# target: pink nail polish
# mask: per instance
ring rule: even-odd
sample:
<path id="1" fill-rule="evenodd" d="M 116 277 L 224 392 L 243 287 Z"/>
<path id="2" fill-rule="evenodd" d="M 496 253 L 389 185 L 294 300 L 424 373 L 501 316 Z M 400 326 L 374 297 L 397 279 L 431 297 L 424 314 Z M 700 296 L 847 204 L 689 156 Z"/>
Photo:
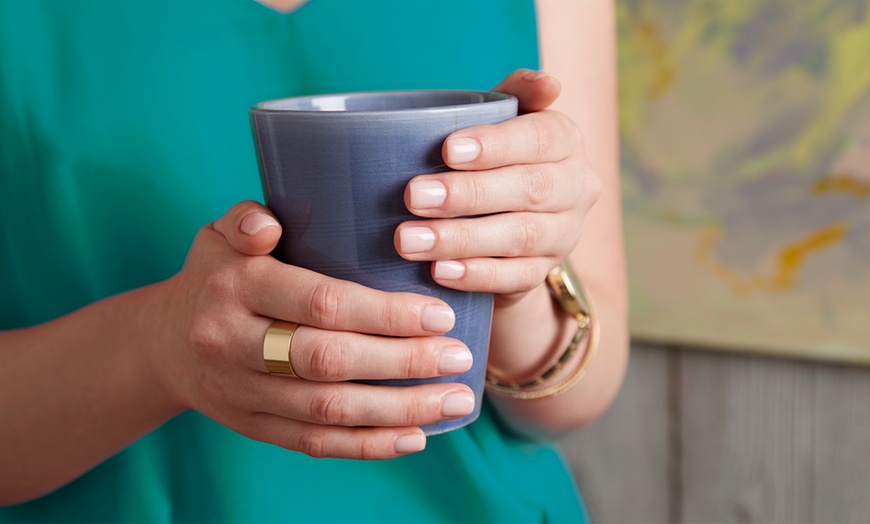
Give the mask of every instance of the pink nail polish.
<path id="1" fill-rule="evenodd" d="M 279 225 L 277 221 L 269 215 L 261 212 L 252 212 L 243 218 L 240 225 L 240 229 L 244 234 L 253 235 L 268 227 L 278 227 Z"/>
<path id="2" fill-rule="evenodd" d="M 449 280 L 455 280 L 460 279 L 465 275 L 466 269 L 465 265 L 463 263 L 456 261 L 436 261 L 434 265 L 433 275 L 436 279 Z"/>
<path id="3" fill-rule="evenodd" d="M 423 309 L 421 317 L 421 325 L 423 329 L 432 332 L 443 333 L 449 331 L 453 326 L 455 322 L 455 314 L 452 309 L 446 306 L 434 305 L 426 305 Z"/>
<path id="4" fill-rule="evenodd" d="M 479 156 L 481 149 L 480 143 L 476 139 L 465 137 L 456 137 L 447 140 L 446 155 L 446 162 L 451 165 L 467 163 L 473 161 Z"/>
<path id="5" fill-rule="evenodd" d="M 401 253 L 416 253 L 428 251 L 434 247 L 435 241 L 435 235 L 433 231 L 426 227 L 405 227 L 400 232 L 399 236 Z"/>
<path id="6" fill-rule="evenodd" d="M 420 209 L 434 208 L 442 205 L 446 198 L 446 188 L 442 182 L 435 180 L 419 180 L 413 181 L 409 184 L 410 194 L 410 204 L 411 208 Z"/>
<path id="7" fill-rule="evenodd" d="M 471 369 L 473 362 L 473 356 L 469 350 L 462 346 L 450 346 L 443 349 L 439 361 L 438 372 L 444 374 L 452 374 L 463 373 Z"/>
<path id="8" fill-rule="evenodd" d="M 442 402 L 442 415 L 450 417 L 458 417 L 467 415 L 473 412 L 475 405 L 475 400 L 473 395 L 468 393 L 463 392 L 461 393 L 452 393 L 447 395 Z"/>
<path id="9" fill-rule="evenodd" d="M 397 438 L 394 444 L 395 451 L 398 453 L 412 453 L 422 451 L 426 445 L 426 437 L 423 435 L 405 435 Z"/>

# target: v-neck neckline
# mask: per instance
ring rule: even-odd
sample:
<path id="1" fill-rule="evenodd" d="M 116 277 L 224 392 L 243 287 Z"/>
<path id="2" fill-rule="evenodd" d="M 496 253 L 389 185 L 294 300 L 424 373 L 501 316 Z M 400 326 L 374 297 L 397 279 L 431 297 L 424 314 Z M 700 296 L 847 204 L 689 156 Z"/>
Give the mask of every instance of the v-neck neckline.
<path id="1" fill-rule="evenodd" d="M 273 5 L 267 0 L 245 0 L 250 1 L 259 5 L 273 13 L 280 15 L 288 15 L 297 11 L 306 5 L 311 0 L 296 0 L 296 3 L 287 10 L 282 9 L 277 6 Z"/>

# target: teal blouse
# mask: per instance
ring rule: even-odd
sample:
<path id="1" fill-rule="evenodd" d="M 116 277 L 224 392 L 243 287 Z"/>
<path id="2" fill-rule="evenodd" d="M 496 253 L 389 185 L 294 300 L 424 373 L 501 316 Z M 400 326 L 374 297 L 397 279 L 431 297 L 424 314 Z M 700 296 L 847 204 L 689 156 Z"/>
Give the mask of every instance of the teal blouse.
<path id="1" fill-rule="evenodd" d="M 515 68 L 538 66 L 534 9 L 532 0 L 312 0 L 292 14 L 282 14 L 249 0 L 125 0 L 103 1 L 0 0 L 0 329 L 14 329 L 46 321 L 106 296 L 169 277 L 180 269 L 196 230 L 242 199 L 262 199 L 247 112 L 255 101 L 322 92 L 409 88 L 490 88 Z M 424 453 L 378 462 L 318 459 L 247 439 L 192 411 L 177 417 L 65 487 L 36 501 L 0 509 L 0 521 L 467 522 L 581 522 L 587 517 L 572 479 L 556 447 L 511 436 L 486 406 L 479 420 L 467 428 L 431 438 Z"/>

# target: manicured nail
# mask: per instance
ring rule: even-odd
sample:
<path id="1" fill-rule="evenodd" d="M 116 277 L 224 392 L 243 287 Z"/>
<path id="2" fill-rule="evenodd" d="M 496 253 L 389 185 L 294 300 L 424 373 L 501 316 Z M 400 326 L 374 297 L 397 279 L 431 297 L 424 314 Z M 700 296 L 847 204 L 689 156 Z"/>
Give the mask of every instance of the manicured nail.
<path id="1" fill-rule="evenodd" d="M 473 161 L 479 156 L 481 149 L 480 143 L 476 139 L 464 137 L 456 137 L 447 140 L 446 157 L 447 163 L 452 165 L 465 163 Z"/>
<path id="2" fill-rule="evenodd" d="M 426 227 L 405 227 L 400 232 L 400 250 L 404 253 L 415 253 L 427 251 L 434 247 L 435 241 L 435 235 L 433 231 Z"/>
<path id="3" fill-rule="evenodd" d="M 452 393 L 447 395 L 442 402 L 442 415 L 449 417 L 459 417 L 467 415 L 473 412 L 475 405 L 475 400 L 473 394 L 462 392 L 464 393 Z"/>
<path id="4" fill-rule="evenodd" d="M 446 306 L 434 305 L 426 305 L 423 309 L 421 317 L 421 324 L 424 330 L 435 332 L 446 332 L 453 328 L 455 321 L 455 314 L 452 309 Z"/>
<path id="5" fill-rule="evenodd" d="M 534 81 L 549 76 L 553 76 L 548 73 L 544 71 L 530 71 L 523 76 L 524 79 L 528 81 Z"/>
<path id="6" fill-rule="evenodd" d="M 417 209 L 435 208 L 442 205 L 446 198 L 446 188 L 440 181 L 434 180 L 418 180 L 410 182 L 410 207 Z"/>
<path id="7" fill-rule="evenodd" d="M 463 373 L 471 369 L 473 361 L 473 357 L 471 353 L 467 348 L 460 346 L 448 346 L 442 352 L 439 361 L 438 373 L 447 374 L 452 374 Z"/>
<path id="8" fill-rule="evenodd" d="M 396 453 L 412 453 L 422 451 L 426 445 L 426 439 L 424 435 L 412 434 L 414 435 L 407 435 L 397 438 L 394 444 Z"/>
<path id="9" fill-rule="evenodd" d="M 461 279 L 465 274 L 466 268 L 464 264 L 458 261 L 436 261 L 434 265 L 433 275 L 436 279 L 449 280 L 454 280 Z"/>
<path id="10" fill-rule="evenodd" d="M 260 212 L 253 212 L 244 217 L 240 225 L 240 229 L 244 234 L 253 235 L 268 227 L 278 227 L 279 225 L 277 221 L 268 214 Z"/>

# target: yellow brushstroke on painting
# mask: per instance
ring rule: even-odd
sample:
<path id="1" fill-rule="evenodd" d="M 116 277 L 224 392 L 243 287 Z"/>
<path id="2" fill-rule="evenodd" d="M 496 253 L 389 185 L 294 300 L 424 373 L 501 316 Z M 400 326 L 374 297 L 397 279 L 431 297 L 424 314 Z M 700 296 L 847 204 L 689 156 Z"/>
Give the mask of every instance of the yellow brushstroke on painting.
<path id="1" fill-rule="evenodd" d="M 848 229 L 845 223 L 837 223 L 811 233 L 797 242 L 791 244 L 780 250 L 778 261 L 778 271 L 771 281 L 773 289 L 780 290 L 791 289 L 794 285 L 796 275 L 807 256 L 836 243 L 844 237 Z"/>
<path id="2" fill-rule="evenodd" d="M 745 274 L 732 268 L 715 257 L 715 247 L 722 233 L 719 225 L 713 224 L 707 227 L 699 240 L 696 252 L 699 260 L 717 276 L 729 285 L 738 295 L 745 296 L 754 291 L 786 291 L 794 288 L 797 277 L 808 256 L 833 245 L 842 240 L 849 229 L 845 223 L 838 222 L 811 232 L 802 238 L 779 249 L 773 274 L 769 275 L 754 273 Z"/>
<path id="3" fill-rule="evenodd" d="M 859 180 L 850 175 L 835 175 L 830 177 L 819 179 L 813 182 L 812 192 L 817 195 L 838 191 L 848 193 L 858 197 L 865 198 L 870 196 L 870 182 Z"/>
<path id="4" fill-rule="evenodd" d="M 623 132 L 630 132 L 636 129 L 641 123 L 648 100 L 662 95 L 672 84 L 676 75 L 675 63 L 670 53 L 670 44 L 650 13 L 647 5 L 643 4 L 632 5 L 626 2 L 618 2 L 616 6 L 619 23 L 619 62 L 620 80 L 619 84 L 620 128 Z"/>
<path id="5" fill-rule="evenodd" d="M 833 137 L 839 136 L 837 132 L 848 119 L 849 113 L 870 90 L 870 67 L 867 67 L 867 57 L 870 52 L 870 16 L 865 16 L 863 22 L 844 27 L 840 27 L 830 33 L 830 51 L 828 62 L 826 85 L 823 102 L 812 125 L 806 127 L 804 131 L 790 146 L 795 164 L 799 166 L 809 166 L 824 153 Z"/>
<path id="6" fill-rule="evenodd" d="M 722 234 L 721 227 L 717 224 L 712 224 L 706 227 L 700 238 L 696 249 L 696 253 L 699 260 L 712 271 L 714 275 L 722 280 L 727 284 L 740 296 L 745 296 L 750 293 L 751 287 L 747 278 L 720 261 L 715 256 L 715 247 L 719 240 Z"/>
<path id="7" fill-rule="evenodd" d="M 676 68 L 673 61 L 669 55 L 664 40 L 655 25 L 648 20 L 641 23 L 638 29 L 638 36 L 644 46 L 648 49 L 649 55 L 652 61 L 652 75 L 651 82 L 649 86 L 649 95 L 653 97 L 657 97 L 665 93 L 672 84 L 676 73 Z"/>

